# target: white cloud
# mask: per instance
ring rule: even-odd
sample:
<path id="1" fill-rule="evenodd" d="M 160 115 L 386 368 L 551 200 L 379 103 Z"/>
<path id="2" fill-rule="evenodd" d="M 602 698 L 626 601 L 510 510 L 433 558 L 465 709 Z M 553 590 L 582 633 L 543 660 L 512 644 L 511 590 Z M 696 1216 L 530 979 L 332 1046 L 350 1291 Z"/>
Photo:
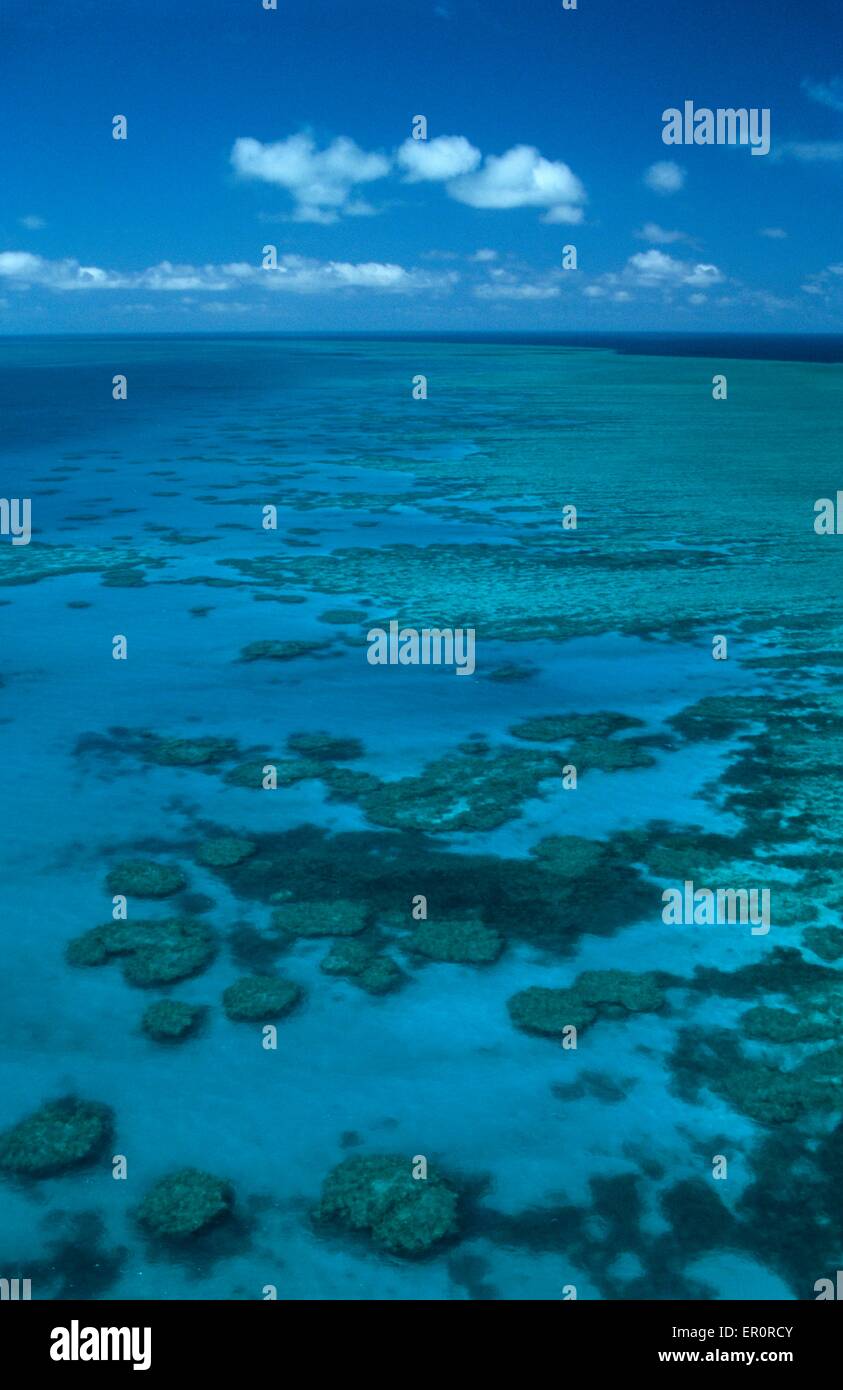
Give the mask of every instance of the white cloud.
<path id="1" fill-rule="evenodd" d="M 824 269 L 810 277 L 807 283 L 801 286 L 803 291 L 811 295 L 827 295 L 829 291 L 843 288 L 843 263 L 836 263 L 828 266 Z"/>
<path id="2" fill-rule="evenodd" d="M 776 227 L 761 228 L 759 234 L 769 239 L 778 240 L 787 239 L 788 234 L 784 229 Z"/>
<path id="3" fill-rule="evenodd" d="M 537 207 L 549 209 L 548 218 L 553 214 L 553 220 L 577 221 L 580 204 L 586 201 L 584 186 L 565 163 L 546 160 L 534 147 L 522 145 L 514 147 L 500 156 L 488 156 L 479 170 L 454 179 L 447 184 L 447 191 L 452 198 L 471 207 L 481 209 L 512 209 L 524 207 Z"/>
<path id="4" fill-rule="evenodd" d="M 41 230 L 47 226 L 45 219 L 38 215 L 34 214 L 30 214 L 19 218 L 20 224 L 28 230 Z"/>
<path id="5" fill-rule="evenodd" d="M 605 284 L 594 284 L 586 286 L 583 291 L 584 296 L 591 299 L 602 299 L 607 298 L 614 302 L 629 302 L 633 296 L 626 290 L 615 288 L 611 288 L 609 283 Z M 618 278 L 608 274 L 604 279 L 608 282 L 615 282 Z"/>
<path id="6" fill-rule="evenodd" d="M 633 234 L 637 238 L 655 244 L 670 244 L 680 241 L 690 241 L 691 239 L 688 234 L 678 230 L 665 230 L 658 224 L 654 222 L 647 222 Z"/>
<path id="7" fill-rule="evenodd" d="M 231 164 L 240 177 L 260 181 L 286 189 L 295 200 L 293 220 L 330 224 L 359 205 L 351 195 L 355 186 L 384 178 L 390 171 L 390 160 L 382 154 L 366 152 L 348 137 L 338 137 L 321 152 L 310 134 L 303 132 L 269 145 L 252 138 L 237 138 L 231 152 Z"/>
<path id="8" fill-rule="evenodd" d="M 262 290 L 315 294 L 350 289 L 365 289 L 379 292 L 408 293 L 449 289 L 459 278 L 456 272 L 441 273 L 411 269 L 393 263 L 325 261 L 290 254 L 279 257 L 277 270 L 265 270 L 254 264 L 242 262 L 199 266 L 179 265 L 166 261 L 138 272 L 125 273 L 93 267 L 84 267 L 74 260 L 51 261 L 27 252 L 0 252 L 0 281 L 21 288 L 36 286 L 57 291 L 141 289 L 162 292 L 224 292 L 252 287 Z"/>
<path id="9" fill-rule="evenodd" d="M 456 281 L 455 273 L 440 274 L 408 270 L 398 264 L 373 262 L 357 263 L 332 261 L 322 262 L 295 255 L 288 255 L 279 259 L 277 271 L 258 271 L 258 275 L 265 275 L 269 289 L 305 293 L 319 293 L 348 288 L 361 288 L 381 291 L 402 292 L 444 288 Z"/>
<path id="10" fill-rule="evenodd" d="M 629 258 L 623 273 L 638 285 L 647 288 L 667 288 L 683 286 L 698 288 L 707 288 L 723 280 L 722 272 L 715 265 L 680 261 L 659 250 L 652 249 L 645 252 L 637 253 Z"/>
<path id="11" fill-rule="evenodd" d="M 58 290 L 67 290 L 97 288 L 119 288 L 123 282 L 121 277 L 96 267 L 82 266 L 76 260 L 70 259 L 51 261 L 29 252 L 10 251 L 0 253 L 0 278 L 22 288 L 40 286 Z"/>
<path id="12" fill-rule="evenodd" d="M 834 163 L 843 161 L 843 141 L 830 141 L 798 142 L 790 141 L 779 146 L 775 152 L 777 158 L 792 157 L 803 163 Z"/>
<path id="13" fill-rule="evenodd" d="M 723 273 L 714 265 L 677 259 L 660 250 L 654 248 L 630 257 L 620 273 L 611 272 L 604 274 L 584 288 L 583 293 L 590 298 L 630 299 L 630 291 L 656 291 L 669 298 L 676 292 L 686 289 L 698 292 L 707 291 L 724 280 Z"/>
<path id="14" fill-rule="evenodd" d="M 483 263 L 493 262 L 498 259 L 498 251 L 488 248 L 479 248 L 469 259 L 474 262 Z"/>
<path id="15" fill-rule="evenodd" d="M 801 84 L 802 89 L 811 99 L 836 111 L 843 112 L 843 78 L 835 76 L 826 83 L 816 83 L 804 78 Z"/>
<path id="16" fill-rule="evenodd" d="M 544 224 L 580 224 L 585 216 L 583 208 L 561 204 L 549 209 L 539 220 Z"/>
<path id="17" fill-rule="evenodd" d="M 304 131 L 269 145 L 245 136 L 236 140 L 229 159 L 239 177 L 285 188 L 295 201 L 290 220 L 330 225 L 343 216 L 371 215 L 377 210 L 354 193 L 355 187 L 401 172 L 404 183 L 442 183 L 450 198 L 482 210 L 533 207 L 544 209 L 543 222 L 580 224 L 586 199 L 585 187 L 564 162 L 545 159 L 536 148 L 520 144 L 500 155 L 486 157 L 462 135 L 447 135 L 424 141 L 409 138 L 391 155 L 364 151 L 349 137 L 339 137 L 323 150 L 318 149 L 311 133 Z"/>
<path id="18" fill-rule="evenodd" d="M 473 290 L 476 297 L 486 300 L 545 300 L 558 297 L 561 291 L 559 286 L 549 283 L 541 284 L 519 283 L 491 283 L 478 286 Z"/>
<path id="19" fill-rule="evenodd" d="M 644 176 L 644 182 L 653 191 L 666 195 L 679 191 L 684 184 L 686 176 L 685 171 L 673 161 L 657 161 L 646 170 Z"/>
<path id="20" fill-rule="evenodd" d="M 475 170 L 482 160 L 482 154 L 464 136 L 442 136 L 429 140 L 415 140 L 409 137 L 396 151 L 396 161 L 405 174 L 405 182 L 435 181 L 446 181 Z"/>

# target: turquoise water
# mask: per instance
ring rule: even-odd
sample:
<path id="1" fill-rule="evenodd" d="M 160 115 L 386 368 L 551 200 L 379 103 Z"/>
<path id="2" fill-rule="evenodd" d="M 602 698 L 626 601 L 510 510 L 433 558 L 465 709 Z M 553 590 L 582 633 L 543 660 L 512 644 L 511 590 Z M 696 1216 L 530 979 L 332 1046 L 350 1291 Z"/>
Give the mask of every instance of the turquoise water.
<path id="1" fill-rule="evenodd" d="M 0 1273 L 33 1278 L 33 1297 L 259 1299 L 274 1285 L 279 1298 L 560 1299 L 572 1284 L 579 1298 L 809 1298 L 843 1253 L 836 1179 L 840 1176 L 839 771 L 843 724 L 837 678 L 839 538 L 814 534 L 814 500 L 836 494 L 843 370 L 840 362 L 614 352 L 609 346 L 470 341 L 121 338 L 0 341 L 4 496 L 32 498 L 33 543 L 0 548 L 5 816 L 0 992 L 0 1130 L 62 1095 L 100 1102 L 113 1110 L 113 1138 L 87 1162 L 46 1176 L 7 1173 L 0 1183 Z M 460 1197 L 455 1228 L 414 1259 L 316 1213 L 327 1174 L 358 1154 L 424 1155 Z M 92 968 L 68 963 L 68 943 L 112 917 L 107 874 L 133 858 L 181 868 L 187 885 L 166 899 L 129 898 L 129 924 L 178 916 L 206 923 L 218 943 L 212 964 L 169 985 L 138 989 L 113 961 Z M 400 967 L 394 988 L 380 995 L 320 968 L 332 939 L 280 938 L 272 914 L 279 902 L 358 904 L 368 914 L 362 940 Z M 515 1025 L 506 1001 L 529 987 L 566 989 L 588 972 L 627 971 L 635 1003 L 607 1002 L 570 1047 Z M 187 1166 L 232 1183 L 235 1213 L 185 1241 L 152 1240 L 137 1211 L 154 1182 Z M 476 628 L 477 672 L 369 665 L 365 633 L 389 620 Z M 772 886 L 773 927 L 665 925 L 661 890 L 686 878 L 710 887 Z M 429 960 L 411 947 L 413 897 L 426 896 L 430 922 L 483 922 L 500 936 L 501 954 L 489 963 Z M 305 991 L 266 1051 L 261 1022 L 227 1018 L 221 995 L 240 975 L 281 974 Z M 292 783 L 264 792 L 229 777 L 240 763 L 289 760 L 295 733 L 360 741 L 343 756 L 326 739 Z M 139 1027 L 146 1006 L 166 997 L 205 1007 L 200 1029 L 177 1044 L 152 1040 Z M 208 867 L 199 846 L 224 836 L 248 840 L 252 852 L 236 865 Z M 308 643 L 282 659 L 242 659 L 250 643 Z M 162 740 L 233 740 L 203 760 Z M 549 714 L 562 721 L 550 743 L 517 731 Z M 631 721 L 608 736 L 595 718 L 607 710 Z M 729 400 L 711 400 L 714 372 L 728 374 Z M 116 372 L 128 376 L 128 401 L 111 399 Z M 712 660 L 714 635 L 728 635 L 728 661 Z M 428 376 L 428 400 L 411 399 L 415 374 Z M 566 760 L 578 765 L 577 789 L 561 784 Z M 577 530 L 562 529 L 564 505 L 578 507 Z M 127 660 L 111 658 L 116 634 L 127 638 Z M 262 529 L 265 506 L 277 507 L 277 530 Z M 126 1157 L 126 1180 L 112 1177 L 113 1155 Z M 715 1155 L 728 1159 L 726 1179 L 712 1177 Z"/>

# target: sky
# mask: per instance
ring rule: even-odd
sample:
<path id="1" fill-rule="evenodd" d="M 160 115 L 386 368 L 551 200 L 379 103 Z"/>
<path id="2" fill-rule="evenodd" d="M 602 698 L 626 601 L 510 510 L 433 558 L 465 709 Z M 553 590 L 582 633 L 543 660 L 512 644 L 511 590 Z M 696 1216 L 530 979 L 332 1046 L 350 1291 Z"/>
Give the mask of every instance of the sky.
<path id="1" fill-rule="evenodd" d="M 548 0 L 276 0 L 149 0 L 0 0 L 0 333 L 262 331 L 843 331 L 843 6 L 837 0 L 576 0 L 576 10 Z M 770 152 L 756 155 L 748 144 L 664 144 L 664 110 L 768 109 Z M 126 118 L 126 139 L 114 139 L 117 116 Z"/>

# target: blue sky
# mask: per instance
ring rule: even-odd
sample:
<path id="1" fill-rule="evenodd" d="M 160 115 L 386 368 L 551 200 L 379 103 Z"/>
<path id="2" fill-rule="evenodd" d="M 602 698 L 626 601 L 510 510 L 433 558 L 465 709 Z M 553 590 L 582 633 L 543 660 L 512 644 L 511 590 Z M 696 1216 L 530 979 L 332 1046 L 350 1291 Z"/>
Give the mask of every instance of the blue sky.
<path id="1" fill-rule="evenodd" d="M 3 0 L 0 112 L 4 132 L 0 200 L 0 333 L 61 331 L 599 329 L 843 331 L 843 11 L 838 0 L 706 0 L 578 0 L 575 12 L 555 0 L 282 0 L 268 12 L 259 0 Z M 760 158 L 744 146 L 665 146 L 661 112 L 690 100 L 698 107 L 770 108 L 772 147 Z M 262 269 L 262 247 L 276 245 L 279 270 Z M 411 140 L 413 117 L 426 117 L 428 141 Z M 562 270 L 562 247 L 577 248 L 577 270 Z M 113 116 L 127 117 L 127 140 L 112 139 Z"/>

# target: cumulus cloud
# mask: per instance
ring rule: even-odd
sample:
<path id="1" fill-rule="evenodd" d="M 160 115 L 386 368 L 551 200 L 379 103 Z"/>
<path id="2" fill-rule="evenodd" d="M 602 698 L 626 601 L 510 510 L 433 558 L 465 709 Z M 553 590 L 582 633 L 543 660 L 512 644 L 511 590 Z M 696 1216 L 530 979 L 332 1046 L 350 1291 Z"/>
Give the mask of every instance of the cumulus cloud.
<path id="1" fill-rule="evenodd" d="M 499 156 L 488 156 L 477 171 L 454 179 L 447 184 L 447 191 L 452 198 L 471 207 L 481 209 L 512 209 L 526 207 L 547 208 L 547 220 L 577 222 L 583 217 L 580 205 L 586 201 L 585 189 L 580 181 L 565 163 L 546 160 L 535 147 L 519 145 Z"/>
<path id="2" fill-rule="evenodd" d="M 258 275 L 265 276 L 269 289 L 302 293 L 321 293 L 341 289 L 352 288 L 403 293 L 431 289 L 443 289 L 456 282 L 456 272 L 438 273 L 409 270 L 397 264 L 376 262 L 356 263 L 334 261 L 322 262 L 296 255 L 287 255 L 279 259 L 277 271 L 257 271 Z"/>
<path id="3" fill-rule="evenodd" d="M 775 152 L 776 158 L 793 158 L 804 163 L 835 163 L 843 161 L 843 141 L 822 140 L 811 142 L 790 141 L 778 146 Z"/>
<path id="4" fill-rule="evenodd" d="M 614 302 L 628 302 L 632 297 L 628 291 L 612 287 L 612 284 L 594 284 L 586 286 L 583 292 L 584 296 L 590 299 L 608 299 Z M 618 277 L 606 276 L 605 280 L 610 281 Z"/>
<path id="5" fill-rule="evenodd" d="M 801 286 L 802 290 L 810 295 L 825 296 L 832 290 L 843 289 L 843 263 L 836 263 L 829 266 L 809 278 L 807 282 Z"/>
<path id="6" fill-rule="evenodd" d="M 545 300 L 558 297 L 561 292 L 560 287 L 551 283 L 519 283 L 495 283 L 483 284 L 475 287 L 474 293 L 476 297 L 486 300 Z"/>
<path id="7" fill-rule="evenodd" d="M 57 291 L 141 289 L 163 292 L 189 292 L 200 291 L 218 293 L 252 287 L 262 290 L 314 294 L 351 289 L 396 293 L 447 290 L 459 279 L 457 272 L 440 273 L 411 269 L 392 263 L 370 262 L 324 261 L 291 254 L 280 257 L 276 269 L 269 270 L 244 262 L 197 266 L 178 264 L 165 261 L 141 271 L 125 273 L 94 267 L 84 267 L 74 260 L 49 261 L 30 252 L 0 252 L 0 281 L 19 288 L 40 287 Z"/>
<path id="8" fill-rule="evenodd" d="M 523 145 L 513 147 L 500 156 L 485 157 L 464 135 L 446 135 L 427 140 L 406 139 L 392 155 L 364 151 L 349 137 L 338 137 L 321 151 L 308 131 L 268 144 L 244 136 L 235 141 L 229 161 L 239 177 L 284 188 L 294 200 L 290 220 L 330 225 L 344 216 L 372 215 L 376 210 L 355 192 L 356 186 L 399 174 L 406 184 L 441 183 L 450 197 L 464 204 L 481 210 L 533 207 L 544 209 L 543 222 L 576 224 L 582 221 L 586 194 L 583 185 L 566 163 L 545 159 L 535 147 Z"/>
<path id="9" fill-rule="evenodd" d="M 83 266 L 77 261 L 70 258 L 53 262 L 33 253 L 18 251 L 0 252 L 0 278 L 21 288 L 38 286 L 59 290 L 68 290 L 94 288 L 119 288 L 126 282 L 120 276 L 93 266 Z"/>
<path id="10" fill-rule="evenodd" d="M 827 106 L 836 111 L 843 112 L 843 78 L 837 75 L 825 83 L 818 83 L 806 78 L 801 83 L 802 90 L 814 101 Z"/>
<path id="11" fill-rule="evenodd" d="M 482 154 L 464 136 L 441 136 L 430 140 L 415 140 L 409 137 L 396 152 L 397 165 L 404 171 L 406 182 L 445 181 L 475 170 L 482 160 Z"/>
<path id="12" fill-rule="evenodd" d="M 680 241 L 690 241 L 691 237 L 687 233 L 677 230 L 665 230 L 658 224 L 654 222 L 647 222 L 633 234 L 639 239 L 654 244 L 670 244 Z"/>
<path id="13" fill-rule="evenodd" d="M 645 171 L 644 182 L 650 189 L 663 195 L 667 195 L 677 192 L 683 187 L 686 176 L 685 172 L 679 165 L 672 161 L 656 161 Z"/>
<path id="14" fill-rule="evenodd" d="M 544 224 L 578 224 L 582 222 L 584 217 L 584 208 L 562 204 L 550 208 L 539 220 Z"/>
<path id="15" fill-rule="evenodd" d="M 478 248 L 469 259 L 475 262 L 482 263 L 487 263 L 492 262 L 498 259 L 498 252 L 490 248 Z"/>
<path id="16" fill-rule="evenodd" d="M 677 259 L 660 250 L 654 248 L 637 253 L 630 257 L 621 271 L 606 273 L 585 287 L 583 293 L 590 298 L 630 299 L 633 292 L 660 292 L 664 298 L 672 298 L 676 292 L 687 290 L 697 293 L 705 292 L 724 281 L 724 275 L 716 265 Z"/>
<path id="17" fill-rule="evenodd" d="M 787 239 L 788 234 L 783 228 L 776 227 L 761 228 L 759 234 L 769 239 L 778 240 Z"/>
<path id="18" fill-rule="evenodd" d="M 390 159 L 379 153 L 363 151 L 352 139 L 339 137 L 321 151 L 310 134 L 303 132 L 267 145 L 253 138 L 240 138 L 235 141 L 230 158 L 232 166 L 240 177 L 284 188 L 294 198 L 293 220 L 331 224 L 343 214 L 354 213 L 360 206 L 351 195 L 356 186 L 383 178 L 390 172 Z"/>
<path id="19" fill-rule="evenodd" d="M 666 288 L 684 286 L 700 289 L 709 287 L 723 280 L 722 272 L 713 264 L 694 263 L 678 260 L 655 248 L 645 252 L 637 253 L 629 258 L 624 273 L 638 285 L 644 287 Z"/>

